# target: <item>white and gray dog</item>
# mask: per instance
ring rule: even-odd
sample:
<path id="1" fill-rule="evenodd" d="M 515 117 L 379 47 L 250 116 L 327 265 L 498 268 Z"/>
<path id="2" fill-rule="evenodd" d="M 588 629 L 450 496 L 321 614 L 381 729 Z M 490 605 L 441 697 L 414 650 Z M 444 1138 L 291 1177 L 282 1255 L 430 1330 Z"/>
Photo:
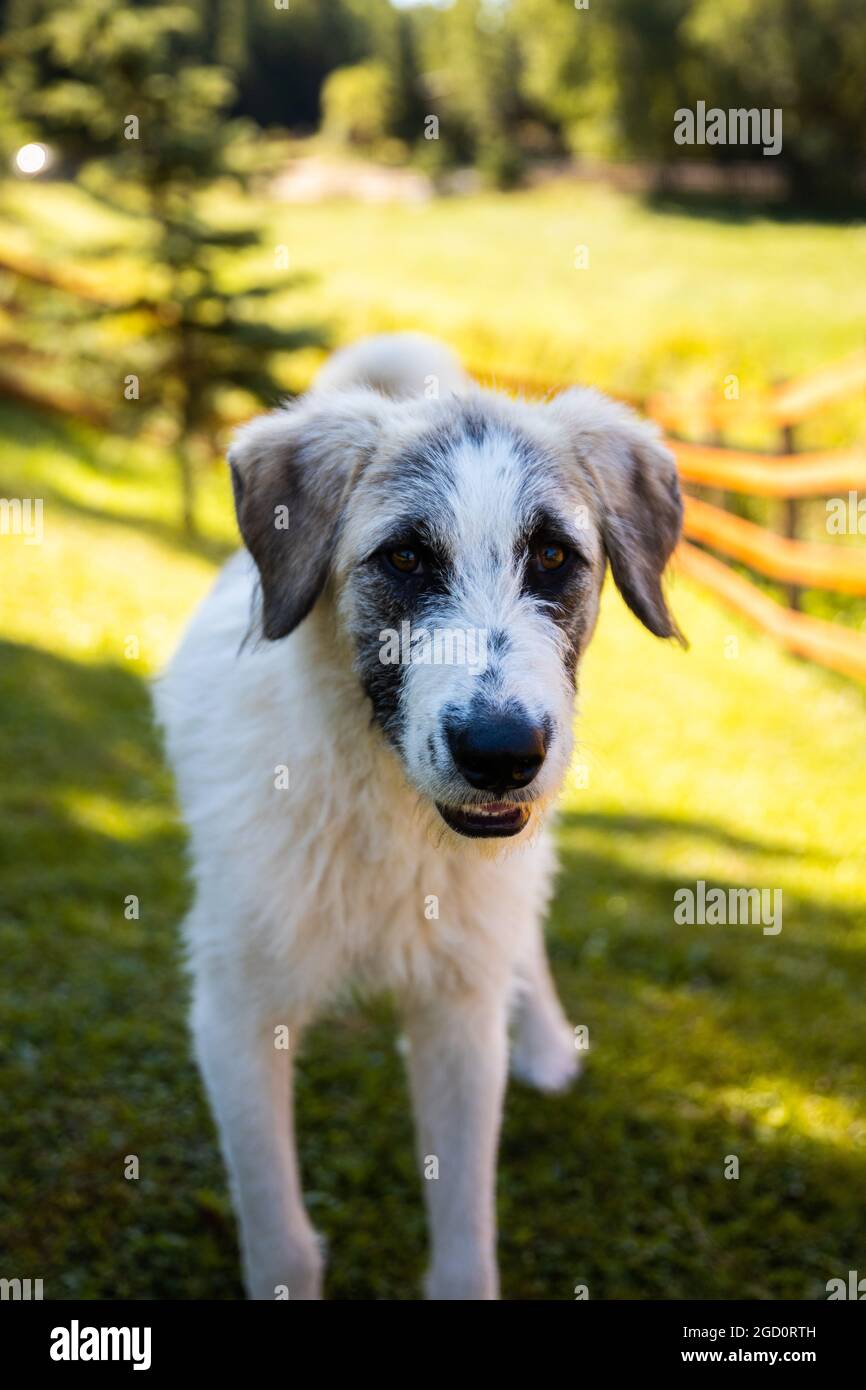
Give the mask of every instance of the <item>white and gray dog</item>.
<path id="1" fill-rule="evenodd" d="M 661 576 L 681 530 L 681 502 L 674 465 L 653 427 L 595 391 L 576 388 L 537 405 L 475 388 L 447 349 L 418 335 L 370 339 L 333 357 L 308 395 L 242 428 L 230 452 L 237 513 L 247 551 L 231 560 L 194 619 L 156 695 L 191 840 L 196 894 L 185 928 L 194 981 L 192 1021 L 196 1050 L 218 1125 L 240 1223 L 245 1281 L 252 1298 L 320 1298 L 323 1256 L 303 1203 L 293 1129 L 292 1063 L 304 1025 L 351 986 L 391 992 L 402 1014 L 431 1237 L 427 1295 L 435 1300 L 496 1298 L 495 1165 L 507 1066 L 509 1014 L 514 1014 L 512 1071 L 545 1092 L 563 1089 L 577 1073 L 575 1042 L 554 991 L 541 933 L 556 862 L 545 819 L 569 766 L 577 667 L 594 629 L 606 563 L 632 612 L 660 638 L 679 635 L 662 593 Z"/>

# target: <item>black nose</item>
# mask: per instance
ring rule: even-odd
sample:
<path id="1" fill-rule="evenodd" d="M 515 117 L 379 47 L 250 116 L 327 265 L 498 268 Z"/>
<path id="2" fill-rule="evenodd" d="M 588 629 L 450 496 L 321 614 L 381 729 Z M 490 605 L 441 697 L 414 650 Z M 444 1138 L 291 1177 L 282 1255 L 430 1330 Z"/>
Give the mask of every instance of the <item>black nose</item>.
<path id="1" fill-rule="evenodd" d="M 499 792 L 525 787 L 534 779 L 546 755 L 546 732 L 523 715 L 486 714 L 474 717 L 468 723 L 447 728 L 448 744 L 455 763 L 466 780 L 477 789 Z"/>

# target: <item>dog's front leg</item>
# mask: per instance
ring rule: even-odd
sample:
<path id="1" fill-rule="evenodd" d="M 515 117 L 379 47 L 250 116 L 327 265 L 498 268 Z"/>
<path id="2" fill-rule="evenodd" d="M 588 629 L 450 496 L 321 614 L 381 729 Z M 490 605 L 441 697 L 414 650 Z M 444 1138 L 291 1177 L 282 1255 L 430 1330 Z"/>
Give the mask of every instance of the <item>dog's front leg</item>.
<path id="1" fill-rule="evenodd" d="M 548 961 L 541 927 L 537 924 L 527 942 L 526 955 L 517 968 L 518 1000 L 514 1047 L 511 1064 L 513 1073 L 522 1080 L 548 1093 L 561 1092 L 568 1087 L 580 1072 L 580 1057 L 575 1048 L 575 1034 L 565 1017 L 557 995 Z"/>
<path id="2" fill-rule="evenodd" d="M 283 1298 L 308 1300 L 321 1298 L 323 1256 L 303 1204 L 294 1136 L 291 1053 L 297 1043 L 297 1029 L 274 1026 L 238 1007 L 237 999 L 198 980 L 195 992 L 192 1020 L 196 1051 L 218 1127 L 239 1222 L 245 1283 L 250 1298 L 264 1300 Z"/>
<path id="3" fill-rule="evenodd" d="M 497 1299 L 495 1171 L 507 1061 L 506 998 L 493 992 L 444 998 L 415 1007 L 408 1013 L 409 1067 L 415 1112 L 418 1147 L 430 1227 L 431 1259 L 426 1288 L 430 1300 Z"/>

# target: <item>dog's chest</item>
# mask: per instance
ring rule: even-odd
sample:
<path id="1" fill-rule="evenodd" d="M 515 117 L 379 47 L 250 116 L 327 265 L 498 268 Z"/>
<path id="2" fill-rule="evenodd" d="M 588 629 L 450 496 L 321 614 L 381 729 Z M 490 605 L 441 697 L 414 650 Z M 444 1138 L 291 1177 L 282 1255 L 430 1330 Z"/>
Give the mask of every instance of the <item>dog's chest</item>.
<path id="1" fill-rule="evenodd" d="M 545 841 L 500 862 L 442 850 L 430 837 L 427 827 L 414 821 L 410 805 L 373 815 L 376 789 L 368 784 L 363 794 L 334 805 L 319 834 L 306 834 L 302 846 L 288 834 L 282 853 L 277 849 L 270 872 L 280 883 L 269 928 L 272 950 L 285 968 L 278 973 L 277 988 L 297 988 L 301 996 L 324 998 L 350 985 L 422 994 L 475 985 L 500 973 L 507 975 L 547 901 L 553 860 Z"/>

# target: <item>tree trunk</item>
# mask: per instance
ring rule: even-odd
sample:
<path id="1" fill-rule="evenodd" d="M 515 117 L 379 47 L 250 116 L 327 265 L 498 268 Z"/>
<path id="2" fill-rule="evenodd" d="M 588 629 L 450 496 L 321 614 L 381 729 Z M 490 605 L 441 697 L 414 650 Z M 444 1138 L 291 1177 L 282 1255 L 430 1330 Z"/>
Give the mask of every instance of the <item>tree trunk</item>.
<path id="1" fill-rule="evenodd" d="M 196 538 L 198 533 L 195 504 L 195 483 L 193 462 L 185 442 L 181 441 L 177 449 L 177 458 L 180 473 L 183 529 L 186 535 L 191 538 Z"/>

